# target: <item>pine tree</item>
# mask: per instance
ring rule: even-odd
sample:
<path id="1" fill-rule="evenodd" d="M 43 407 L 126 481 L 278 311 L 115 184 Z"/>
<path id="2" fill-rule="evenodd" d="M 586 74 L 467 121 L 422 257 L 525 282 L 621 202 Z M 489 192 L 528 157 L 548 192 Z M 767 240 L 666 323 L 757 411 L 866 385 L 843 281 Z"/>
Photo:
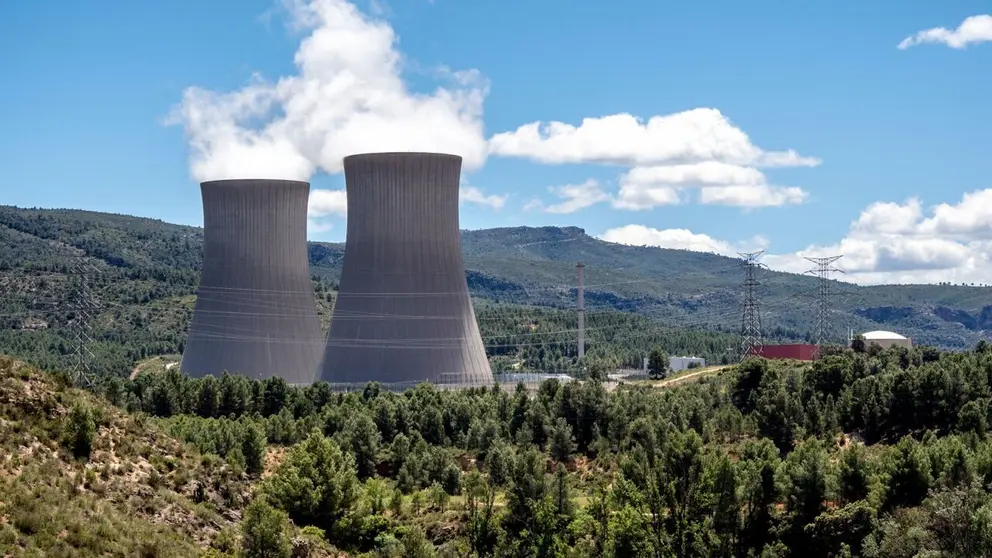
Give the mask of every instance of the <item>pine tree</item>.
<path id="1" fill-rule="evenodd" d="M 286 513 L 273 507 L 266 502 L 264 498 L 256 498 L 245 510 L 242 525 L 242 547 L 245 558 L 290 558 L 292 548 L 286 532 L 288 525 L 288 517 Z"/>
<path id="2" fill-rule="evenodd" d="M 842 452 L 839 470 L 839 489 L 841 502 L 845 504 L 852 503 L 867 497 L 870 489 L 870 480 L 867 460 L 861 445 L 853 445 Z"/>
<path id="3" fill-rule="evenodd" d="M 571 427 L 563 418 L 559 417 L 555 421 L 551 431 L 550 450 L 551 455 L 555 460 L 560 462 L 567 461 L 576 448 Z"/>
<path id="4" fill-rule="evenodd" d="M 668 368 L 668 357 L 660 348 L 656 347 L 650 351 L 648 362 L 648 369 L 649 377 L 653 379 L 661 379 L 667 376 Z"/>

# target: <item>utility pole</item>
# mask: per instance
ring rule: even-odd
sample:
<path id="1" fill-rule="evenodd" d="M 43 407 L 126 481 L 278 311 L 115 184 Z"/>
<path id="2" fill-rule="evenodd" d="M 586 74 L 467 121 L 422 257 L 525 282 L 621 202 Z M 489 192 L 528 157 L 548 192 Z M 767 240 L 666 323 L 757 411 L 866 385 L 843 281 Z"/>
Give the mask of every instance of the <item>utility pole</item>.
<path id="1" fill-rule="evenodd" d="M 833 333 L 833 328 L 831 322 L 831 310 L 830 298 L 835 294 L 831 289 L 831 282 L 830 277 L 833 272 L 844 273 L 832 264 L 844 256 L 839 255 L 835 256 L 815 258 L 809 257 L 804 258 L 817 266 L 806 273 L 815 275 L 820 279 L 815 299 L 816 325 L 814 332 L 814 340 L 817 346 L 821 347 L 830 340 Z"/>
<path id="2" fill-rule="evenodd" d="M 739 253 L 742 259 L 741 264 L 745 271 L 745 278 L 741 288 L 743 292 L 740 353 L 739 357 L 741 361 L 752 355 L 759 356 L 763 355 L 763 344 L 761 328 L 760 308 L 757 290 L 759 283 L 757 279 L 757 271 L 764 266 L 757 260 L 764 251 Z"/>
<path id="3" fill-rule="evenodd" d="M 578 280 L 577 293 L 578 336 L 578 358 L 581 360 L 584 356 L 585 347 L 584 332 L 585 323 L 584 316 L 584 294 L 583 275 L 584 265 L 582 262 L 578 262 L 576 267 Z"/>
<path id="4" fill-rule="evenodd" d="M 94 384 L 91 379 L 94 355 L 89 348 L 93 341 L 91 335 L 92 319 L 100 309 L 99 302 L 92 292 L 90 285 L 93 276 L 101 273 L 99 269 L 92 265 L 83 254 L 72 258 L 70 265 L 70 287 L 69 307 L 74 317 L 69 325 L 73 348 L 70 358 L 71 375 L 75 384 L 90 387 Z"/>

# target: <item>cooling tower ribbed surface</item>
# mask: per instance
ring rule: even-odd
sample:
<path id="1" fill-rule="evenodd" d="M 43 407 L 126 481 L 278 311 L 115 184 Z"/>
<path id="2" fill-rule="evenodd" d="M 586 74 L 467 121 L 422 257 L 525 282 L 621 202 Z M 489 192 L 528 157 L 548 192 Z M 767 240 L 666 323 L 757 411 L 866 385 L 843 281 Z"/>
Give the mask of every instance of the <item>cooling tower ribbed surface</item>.
<path id="1" fill-rule="evenodd" d="M 202 277 L 181 365 L 181 371 L 193 377 L 218 376 L 225 371 L 255 379 L 280 376 L 293 385 L 312 383 L 320 360 L 323 342 L 309 271 L 306 235 L 309 183 L 278 180 L 224 180 L 201 183 L 204 214 L 204 235 Z"/>
<path id="2" fill-rule="evenodd" d="M 460 245 L 459 216 L 459 187 L 461 156 L 419 153 L 381 153 L 349 156 L 344 159 L 348 210 L 346 247 L 340 284 L 319 378 L 330 383 L 334 389 L 356 389 L 371 381 L 381 382 L 391 389 L 401 389 L 426 381 L 445 386 L 480 386 L 494 383 L 468 291 Z"/>

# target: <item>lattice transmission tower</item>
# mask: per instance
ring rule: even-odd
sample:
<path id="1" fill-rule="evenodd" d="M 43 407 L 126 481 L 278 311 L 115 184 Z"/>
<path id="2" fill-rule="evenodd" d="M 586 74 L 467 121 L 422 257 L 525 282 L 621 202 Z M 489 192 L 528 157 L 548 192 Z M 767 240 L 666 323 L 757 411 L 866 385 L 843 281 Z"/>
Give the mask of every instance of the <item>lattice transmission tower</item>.
<path id="1" fill-rule="evenodd" d="M 94 363 L 94 356 L 90 348 L 93 341 L 91 333 L 93 318 L 101 308 L 100 302 L 91 290 L 94 279 L 102 272 L 88 260 L 84 254 L 71 259 L 69 272 L 70 284 L 68 307 L 73 317 L 69 324 L 69 333 L 72 344 L 72 351 L 69 355 L 69 370 L 75 384 L 92 387 L 92 378 Z"/>
<path id="2" fill-rule="evenodd" d="M 819 277 L 819 282 L 815 296 L 816 325 L 814 331 L 814 342 L 821 347 L 830 340 L 834 330 L 831 321 L 831 297 L 838 294 L 831 289 L 831 273 L 845 273 L 832 265 L 843 256 L 841 255 L 836 256 L 815 258 L 811 257 L 804 258 L 817 266 L 813 269 L 806 272 Z"/>
<path id="3" fill-rule="evenodd" d="M 745 278 L 742 284 L 743 299 L 742 304 L 741 340 L 739 357 L 741 361 L 751 355 L 761 356 L 763 352 L 763 344 L 759 300 L 757 291 L 759 284 L 757 273 L 764 266 L 758 260 L 764 251 L 740 253 L 741 258 L 741 264 L 745 271 Z"/>

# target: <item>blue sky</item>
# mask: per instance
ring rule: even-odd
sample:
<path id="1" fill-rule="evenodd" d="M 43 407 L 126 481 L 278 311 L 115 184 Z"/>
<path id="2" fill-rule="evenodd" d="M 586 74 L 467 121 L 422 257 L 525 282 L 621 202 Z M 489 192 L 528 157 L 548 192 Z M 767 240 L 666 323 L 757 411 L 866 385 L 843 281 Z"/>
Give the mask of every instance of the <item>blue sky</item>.
<path id="1" fill-rule="evenodd" d="M 575 225 L 608 240 L 732 253 L 739 249 L 765 248 L 769 266 L 790 270 L 806 269 L 801 255 L 846 255 L 839 265 L 860 282 L 987 282 L 992 269 L 992 103 L 992 17 L 988 16 L 988 3 L 975 1 L 693 2 L 610 2 L 422 0 L 299 0 L 287 5 L 269 0 L 143 2 L 104 0 L 98 9 L 75 2 L 43 3 L 16 0 L 0 3 L 0 56 L 3 172 L 0 203 L 23 206 L 72 207 L 133 214 L 192 224 L 202 221 L 197 180 L 247 174 L 313 178 L 311 239 L 343 240 L 340 155 L 362 150 L 423 149 L 455 151 L 466 157 L 462 226 Z M 520 128 L 534 122 L 569 124 L 550 138 Z M 253 132 L 249 146 L 231 130 Z"/>

